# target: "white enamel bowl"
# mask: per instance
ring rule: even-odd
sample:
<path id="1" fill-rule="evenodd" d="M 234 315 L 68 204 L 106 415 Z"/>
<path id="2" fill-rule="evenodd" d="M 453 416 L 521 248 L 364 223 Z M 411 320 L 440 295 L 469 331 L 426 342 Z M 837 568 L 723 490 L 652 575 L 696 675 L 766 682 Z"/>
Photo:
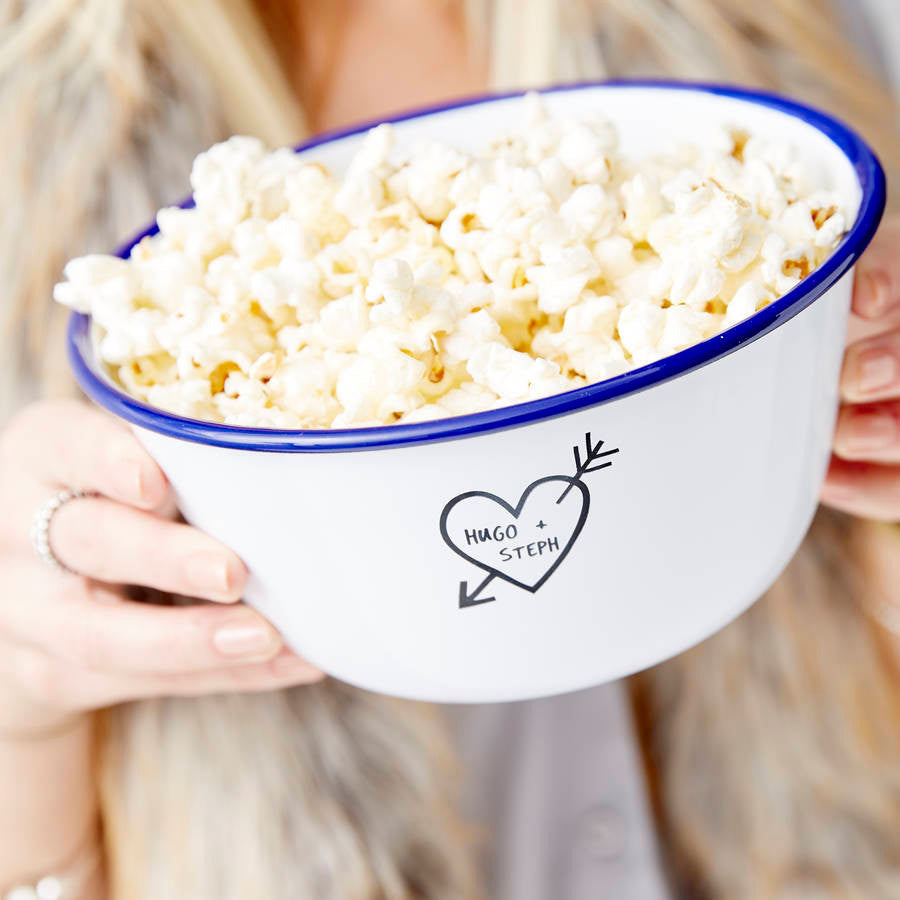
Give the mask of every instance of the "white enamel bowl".
<path id="1" fill-rule="evenodd" d="M 740 126 L 791 142 L 827 185 L 859 206 L 859 216 L 833 256 L 794 291 L 733 329 L 666 359 L 590 387 L 496 411 L 433 422 L 369 429 L 285 432 L 214 425 L 169 415 L 133 400 L 112 383 L 92 354 L 89 318 L 75 314 L 70 325 L 70 356 L 80 384 L 91 398 L 127 421 L 170 479 L 185 519 L 236 549 L 252 572 L 245 598 L 272 621 L 296 650 L 339 679 L 389 694 L 440 701 L 492 701 L 536 697 L 598 684 L 654 664 L 709 636 L 744 610 L 770 586 L 796 551 L 814 512 L 829 453 L 854 262 L 872 237 L 884 205 L 884 175 L 870 150 L 846 127 L 821 113 L 771 95 L 714 86 L 635 83 L 573 86 L 546 92 L 548 108 L 563 115 L 599 109 L 617 125 L 625 152 L 645 153 L 672 139 L 690 140 L 712 123 Z M 520 100 L 510 96 L 484 98 L 397 119 L 399 141 L 428 135 L 476 150 L 489 135 L 520 120 Z M 299 150 L 339 171 L 358 147 L 364 128 L 309 143 Z"/>

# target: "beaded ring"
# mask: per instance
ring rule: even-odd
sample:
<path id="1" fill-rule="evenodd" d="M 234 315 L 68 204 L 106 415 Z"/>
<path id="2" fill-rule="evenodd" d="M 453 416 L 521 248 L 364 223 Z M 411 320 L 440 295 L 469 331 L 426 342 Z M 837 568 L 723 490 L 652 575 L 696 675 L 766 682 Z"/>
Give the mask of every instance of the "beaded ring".
<path id="1" fill-rule="evenodd" d="M 75 574 L 57 558 L 50 545 L 49 534 L 50 525 L 54 516 L 62 506 L 71 501 L 80 498 L 97 496 L 96 492 L 82 490 L 64 489 L 57 492 L 42 503 L 35 514 L 32 524 L 31 533 L 31 539 L 32 545 L 37 555 L 44 563 L 58 571 Z"/>

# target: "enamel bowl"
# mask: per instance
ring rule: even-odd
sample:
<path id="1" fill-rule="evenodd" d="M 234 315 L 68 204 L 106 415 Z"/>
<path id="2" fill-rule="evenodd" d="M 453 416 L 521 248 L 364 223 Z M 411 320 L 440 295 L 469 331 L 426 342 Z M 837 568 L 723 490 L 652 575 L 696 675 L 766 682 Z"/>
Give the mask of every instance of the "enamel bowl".
<path id="1" fill-rule="evenodd" d="M 84 392 L 126 421 L 169 477 L 185 519 L 234 548 L 251 570 L 245 600 L 274 622 L 294 649 L 336 678 L 387 694 L 438 701 L 493 701 L 537 697 L 594 685 L 658 663 L 714 633 L 753 603 L 783 571 L 809 526 L 827 465 L 838 400 L 837 388 L 855 263 L 876 229 L 885 202 L 884 176 L 874 155 L 854 133 L 827 115 L 776 96 L 728 87 L 654 83 L 605 83 L 552 89 L 544 94 L 549 110 L 566 115 L 599 109 L 616 124 L 625 153 L 657 150 L 660 137 L 687 141 L 714 122 L 788 140 L 822 181 L 860 209 L 855 222 L 829 260 L 787 295 L 725 333 L 650 365 L 568 393 L 478 414 L 416 424 L 329 431 L 283 431 L 232 427 L 179 418 L 138 402 L 116 387 L 93 356 L 88 316 L 73 315 L 69 333 L 70 359 Z M 521 121 L 520 99 L 493 95 L 394 119 L 399 142 L 426 135 L 476 150 L 488 134 Z M 340 172 L 359 145 L 367 126 L 318 139 L 297 149 Z"/>

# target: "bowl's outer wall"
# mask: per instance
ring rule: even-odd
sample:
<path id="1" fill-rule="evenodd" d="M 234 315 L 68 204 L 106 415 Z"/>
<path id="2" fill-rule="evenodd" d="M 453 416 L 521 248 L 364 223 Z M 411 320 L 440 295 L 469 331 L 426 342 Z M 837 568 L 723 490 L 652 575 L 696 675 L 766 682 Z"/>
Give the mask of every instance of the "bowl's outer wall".
<path id="1" fill-rule="evenodd" d="M 548 695 L 624 676 L 680 652 L 726 624 L 768 588 L 791 558 L 809 525 L 827 465 L 837 406 L 837 386 L 852 285 L 851 272 L 810 308 L 740 351 L 648 391 L 517 429 L 384 451 L 334 454 L 278 454 L 205 446 L 137 428 L 137 434 L 168 475 L 186 519 L 236 549 L 253 572 L 245 598 L 272 621 L 296 650 L 337 678 L 390 694 L 439 701 L 495 701 Z M 605 459 L 614 465 L 582 476 L 589 503 L 582 529 L 559 566 L 534 593 L 496 576 L 480 594 L 495 601 L 460 609 L 460 581 L 472 592 L 487 573 L 449 548 L 440 531 L 441 513 L 450 500 L 471 491 L 489 492 L 515 508 L 527 487 L 543 477 L 574 475 L 574 445 L 583 446 L 587 434 L 620 452 Z M 552 533 L 564 548 L 585 491 L 575 485 L 562 505 L 549 502 L 545 484 L 525 503 L 518 518 L 485 497 L 464 499 L 447 520 L 464 546 L 464 530 L 516 526 L 524 536 L 472 547 L 498 561 L 500 552 Z M 536 579 L 540 560 L 502 565 L 508 577 Z"/>

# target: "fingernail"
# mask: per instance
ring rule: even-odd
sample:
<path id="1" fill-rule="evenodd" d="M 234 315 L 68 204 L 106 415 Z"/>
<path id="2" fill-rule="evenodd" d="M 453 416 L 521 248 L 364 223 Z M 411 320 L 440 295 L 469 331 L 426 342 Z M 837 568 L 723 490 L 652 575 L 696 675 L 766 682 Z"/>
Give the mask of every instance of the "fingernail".
<path id="1" fill-rule="evenodd" d="M 289 676 L 296 674 L 313 674 L 319 670 L 314 667 L 306 660 L 293 654 L 287 654 L 272 660 L 271 666 L 275 674 Z"/>
<path id="2" fill-rule="evenodd" d="M 144 494 L 144 487 L 141 466 L 137 461 L 124 460 L 118 462 L 114 469 L 113 475 L 117 491 L 125 498 L 138 502 L 142 501 Z"/>
<path id="3" fill-rule="evenodd" d="M 247 610 L 220 627 L 213 636 L 213 644 L 221 655 L 231 658 L 269 658 L 281 644 L 277 632 L 264 622 L 254 613 Z"/>
<path id="4" fill-rule="evenodd" d="M 869 298 L 867 314 L 873 318 L 880 316 L 887 307 L 890 294 L 890 281 L 887 273 L 881 270 L 867 273 L 864 277 L 865 281 L 865 292 Z"/>
<path id="5" fill-rule="evenodd" d="M 897 439 L 897 424 L 893 416 L 885 413 L 855 413 L 849 421 L 847 431 L 841 442 L 845 450 L 856 453 L 880 450 L 890 446 Z"/>
<path id="6" fill-rule="evenodd" d="M 202 593 L 210 592 L 221 593 L 227 593 L 231 587 L 228 564 L 227 560 L 219 553 L 205 551 L 194 554 L 186 559 L 184 565 L 185 575 L 191 587 Z"/>
<path id="7" fill-rule="evenodd" d="M 857 385 L 860 393 L 874 393 L 890 387 L 898 378 L 898 370 L 897 361 L 893 355 L 881 349 L 873 349 L 861 353 L 858 360 L 857 373 Z"/>

